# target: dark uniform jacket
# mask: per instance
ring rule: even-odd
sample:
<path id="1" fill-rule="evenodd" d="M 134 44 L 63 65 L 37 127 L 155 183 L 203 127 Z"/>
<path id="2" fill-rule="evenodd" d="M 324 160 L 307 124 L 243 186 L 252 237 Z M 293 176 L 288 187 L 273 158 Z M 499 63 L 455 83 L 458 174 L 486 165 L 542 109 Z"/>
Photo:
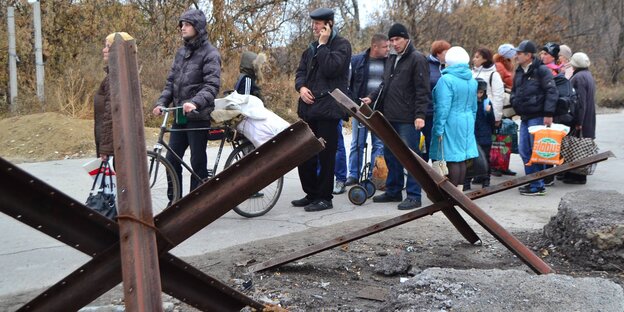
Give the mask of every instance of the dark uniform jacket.
<path id="1" fill-rule="evenodd" d="M 110 92 L 109 84 L 108 67 L 105 67 L 106 76 L 101 83 L 94 97 L 94 133 L 96 148 L 96 156 L 100 156 L 101 154 L 112 155 L 114 150 L 113 143 L 112 117 L 111 113 Z"/>
<path id="2" fill-rule="evenodd" d="M 349 41 L 333 32 L 327 44 L 318 46 L 318 42 L 312 43 L 303 53 L 296 73 L 295 88 L 298 93 L 301 87 L 306 87 L 311 90 L 315 98 L 313 105 L 306 104 L 300 97 L 298 103 L 298 108 L 297 112 L 299 117 L 304 120 L 337 120 L 345 117 L 346 113 L 342 110 L 330 94 L 328 93 L 337 88 L 348 95 L 349 73 L 349 68 L 352 50 Z"/>
<path id="3" fill-rule="evenodd" d="M 209 43 L 206 31 L 206 19 L 202 12 L 194 9 L 184 13 L 179 19 L 190 22 L 198 33 L 192 40 L 186 41 L 183 46 L 177 52 L 164 89 L 155 106 L 181 106 L 186 102 L 191 102 L 197 106 L 198 114 L 187 114 L 188 120 L 210 120 L 210 114 L 214 109 L 214 100 L 219 92 L 220 84 L 221 58 L 218 50 Z"/>
<path id="4" fill-rule="evenodd" d="M 418 118 L 425 119 L 425 115 L 431 100 L 429 81 L 429 66 L 425 56 L 416 50 L 410 42 L 406 47 L 404 52 L 395 67 L 395 62 L 398 56 L 396 53 L 391 53 L 386 62 L 383 82 L 378 89 L 369 96 L 373 101 L 381 93 L 378 104 L 378 106 L 386 118 L 391 122 L 399 122 L 412 123 Z"/>
<path id="5" fill-rule="evenodd" d="M 556 109 L 556 104 L 559 97 L 559 94 L 550 69 L 544 65 L 540 60 L 534 59 L 527 72 L 525 73 L 522 67 L 518 66 L 514 77 L 512 90 L 510 100 L 515 112 L 520 115 L 522 120 L 526 120 L 539 117 L 553 117 Z"/>

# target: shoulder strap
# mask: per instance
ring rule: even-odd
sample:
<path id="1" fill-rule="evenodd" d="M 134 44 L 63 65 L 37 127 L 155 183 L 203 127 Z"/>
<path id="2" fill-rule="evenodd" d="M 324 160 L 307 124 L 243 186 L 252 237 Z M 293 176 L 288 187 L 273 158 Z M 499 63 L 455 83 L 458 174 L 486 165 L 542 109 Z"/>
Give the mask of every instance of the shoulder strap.
<path id="1" fill-rule="evenodd" d="M 489 85 L 491 89 L 492 87 L 492 81 L 493 75 L 495 71 L 494 71 L 490 74 L 489 81 Z"/>

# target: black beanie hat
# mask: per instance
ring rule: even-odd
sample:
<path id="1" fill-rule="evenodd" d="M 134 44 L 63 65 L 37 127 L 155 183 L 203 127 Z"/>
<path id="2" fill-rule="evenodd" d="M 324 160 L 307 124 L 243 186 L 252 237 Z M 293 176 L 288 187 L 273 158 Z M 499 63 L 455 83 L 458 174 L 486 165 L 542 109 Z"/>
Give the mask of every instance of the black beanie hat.
<path id="1" fill-rule="evenodd" d="M 394 23 L 396 24 L 392 25 L 388 33 L 388 38 L 397 37 L 402 37 L 409 40 L 409 36 L 407 28 L 403 25 L 399 23 Z"/>

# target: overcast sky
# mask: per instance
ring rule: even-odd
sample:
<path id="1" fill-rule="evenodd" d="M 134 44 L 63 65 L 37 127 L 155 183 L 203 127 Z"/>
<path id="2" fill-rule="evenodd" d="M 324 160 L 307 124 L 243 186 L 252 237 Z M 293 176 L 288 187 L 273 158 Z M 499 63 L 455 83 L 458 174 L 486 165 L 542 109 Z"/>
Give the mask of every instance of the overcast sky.
<path id="1" fill-rule="evenodd" d="M 362 25 L 363 26 L 367 26 L 369 23 L 369 18 L 371 14 L 380 8 L 383 4 L 383 0 L 367 0 L 365 1 L 358 1 L 360 9 L 360 18 Z"/>

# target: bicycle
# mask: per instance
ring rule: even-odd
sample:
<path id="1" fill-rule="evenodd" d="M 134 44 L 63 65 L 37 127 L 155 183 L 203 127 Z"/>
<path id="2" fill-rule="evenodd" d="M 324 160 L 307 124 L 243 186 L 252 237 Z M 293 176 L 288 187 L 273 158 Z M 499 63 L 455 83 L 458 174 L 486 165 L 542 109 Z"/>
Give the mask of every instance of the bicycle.
<path id="1" fill-rule="evenodd" d="M 167 126 L 170 113 L 179 107 L 160 108 L 164 115 L 157 141 L 152 151 L 147 151 L 149 181 L 153 210 L 157 211 L 165 208 L 180 199 L 182 184 L 175 173 L 173 166 L 161 153 L 165 149 L 175 157 L 190 174 L 192 178 L 204 182 L 208 180 L 217 174 L 220 159 L 226 142 L 232 146 L 232 151 L 227 158 L 224 167 L 226 168 L 238 161 L 255 149 L 252 143 L 243 136 L 239 134 L 231 122 L 226 122 L 221 126 L 205 128 L 185 129 L 173 129 Z M 205 180 L 200 178 L 186 162 L 173 151 L 163 138 L 167 132 L 185 132 L 188 131 L 209 131 L 209 141 L 220 141 L 218 152 L 212 169 L 208 169 L 209 175 Z M 260 191 L 233 209 L 239 215 L 250 218 L 264 215 L 274 207 L 278 200 L 283 187 L 283 177 L 281 177 Z"/>

